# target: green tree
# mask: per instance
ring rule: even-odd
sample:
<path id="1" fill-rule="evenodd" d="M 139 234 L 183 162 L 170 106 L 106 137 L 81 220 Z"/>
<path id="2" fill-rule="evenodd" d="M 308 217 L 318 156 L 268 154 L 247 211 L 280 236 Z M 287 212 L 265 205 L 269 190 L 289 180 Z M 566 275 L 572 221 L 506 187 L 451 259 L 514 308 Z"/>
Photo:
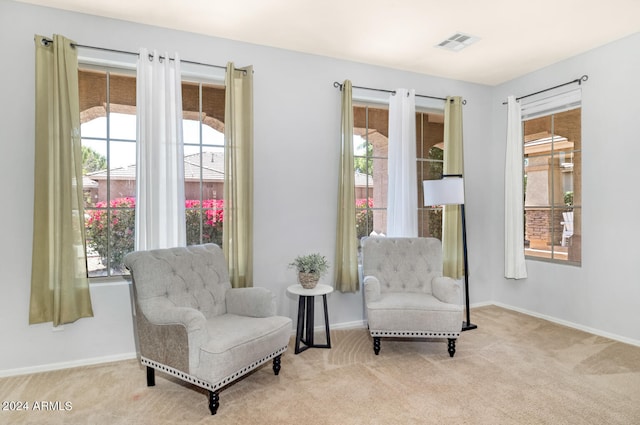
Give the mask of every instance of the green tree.
<path id="1" fill-rule="evenodd" d="M 429 161 L 429 178 L 434 178 L 436 179 L 441 177 L 443 173 L 443 161 L 444 153 L 443 149 L 439 148 L 433 145 L 429 150 L 428 157 L 431 161 Z"/>
<path id="2" fill-rule="evenodd" d="M 106 157 L 93 149 L 89 147 L 82 145 L 82 162 L 83 174 L 89 173 L 106 169 L 107 163 Z"/>
<path id="3" fill-rule="evenodd" d="M 366 146 L 366 156 L 358 156 L 354 157 L 354 171 L 369 175 L 373 175 L 373 163 L 372 159 L 373 153 L 373 144 L 363 141 L 362 145 L 358 147 L 358 150 Z"/>
<path id="4" fill-rule="evenodd" d="M 574 192 L 572 191 L 566 191 L 564 195 L 564 202 L 566 206 L 572 206 L 573 204 L 573 200 Z"/>

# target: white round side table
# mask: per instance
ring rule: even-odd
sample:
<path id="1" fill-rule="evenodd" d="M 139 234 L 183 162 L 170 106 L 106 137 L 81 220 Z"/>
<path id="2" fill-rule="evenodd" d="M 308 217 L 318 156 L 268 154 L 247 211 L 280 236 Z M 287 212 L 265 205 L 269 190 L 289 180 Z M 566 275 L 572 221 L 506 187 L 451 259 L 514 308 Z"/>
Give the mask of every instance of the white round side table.
<path id="1" fill-rule="evenodd" d="M 313 289 L 305 289 L 299 284 L 288 286 L 287 291 L 292 294 L 299 296 L 295 351 L 295 355 L 309 348 L 331 348 L 329 322 L 326 296 L 333 291 L 333 287 L 325 284 L 317 284 Z M 323 300 L 326 338 L 326 344 L 314 344 L 314 297 L 322 294 Z M 299 347 L 302 342 L 304 347 Z"/>

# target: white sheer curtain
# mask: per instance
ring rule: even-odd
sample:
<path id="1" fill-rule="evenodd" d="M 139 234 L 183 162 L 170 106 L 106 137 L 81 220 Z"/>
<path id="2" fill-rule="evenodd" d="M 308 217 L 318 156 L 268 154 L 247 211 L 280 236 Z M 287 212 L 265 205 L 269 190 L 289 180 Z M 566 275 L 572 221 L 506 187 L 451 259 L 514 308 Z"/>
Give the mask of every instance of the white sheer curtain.
<path id="1" fill-rule="evenodd" d="M 527 274 L 524 250 L 524 231 L 523 180 L 522 170 L 523 152 L 522 123 L 520 103 L 512 96 L 508 96 L 508 110 L 505 173 L 505 277 L 516 279 L 526 278 Z"/>
<path id="2" fill-rule="evenodd" d="M 415 90 L 397 89 L 395 95 L 390 95 L 389 108 L 388 172 L 387 236 L 400 237 L 418 237 L 417 209 L 416 141 L 415 106 Z"/>
<path id="3" fill-rule="evenodd" d="M 186 245 L 183 142 L 182 125 L 182 108 L 180 63 L 177 53 L 171 61 L 167 53 L 160 55 L 155 51 L 150 55 L 146 48 L 141 48 L 139 54 L 137 69 L 137 192 L 135 219 L 135 250 L 141 250 L 163 248 Z"/>

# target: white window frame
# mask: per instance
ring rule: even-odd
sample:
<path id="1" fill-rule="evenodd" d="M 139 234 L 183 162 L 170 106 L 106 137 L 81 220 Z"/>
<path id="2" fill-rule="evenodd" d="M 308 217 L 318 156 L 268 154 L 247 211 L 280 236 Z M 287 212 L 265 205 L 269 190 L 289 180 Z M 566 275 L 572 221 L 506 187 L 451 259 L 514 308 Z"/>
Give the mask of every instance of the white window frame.
<path id="1" fill-rule="evenodd" d="M 522 125 L 524 130 L 525 122 L 536 119 L 551 116 L 553 126 L 555 115 L 568 111 L 582 108 L 582 88 L 568 88 L 564 87 L 521 100 Z M 559 258 L 560 254 L 556 250 L 554 242 L 550 249 L 550 258 L 541 255 L 533 255 L 531 248 L 525 247 L 525 258 L 529 260 L 546 261 L 561 264 L 576 266 L 581 266 L 582 261 L 581 254 L 579 260 L 571 259 L 567 255 L 567 259 Z M 569 208 L 549 202 L 549 214 L 552 220 L 557 216 L 557 209 L 571 209 L 571 211 L 579 211 L 581 216 L 583 210 L 582 203 L 573 205 Z M 556 234 L 552 223 L 550 232 L 552 242 L 560 236 Z M 523 173 L 529 157 L 523 148 Z M 582 136 L 579 149 L 572 149 L 572 153 L 582 153 Z M 555 190 L 553 179 L 554 173 L 551 173 L 551 191 Z M 582 229 L 573 228 L 573 232 L 582 235 Z M 524 204 L 525 213 L 534 207 Z M 552 142 L 551 156 L 553 160 L 555 153 Z M 576 186 L 575 178 L 580 178 L 573 174 L 573 186 Z M 581 158 L 579 168 L 582 169 Z M 560 235 L 562 241 L 567 240 Z M 523 130 L 523 144 L 525 135 Z M 582 185 L 578 182 L 582 192 Z M 550 198 L 554 198 L 553 192 Z M 582 135 L 582 128 L 579 129 Z M 571 226 L 575 226 L 572 221 Z M 554 133 L 553 127 L 551 133 Z M 525 219 L 525 228 L 527 224 Z"/>
<path id="2" fill-rule="evenodd" d="M 78 56 L 79 68 L 104 72 L 111 72 L 121 75 L 129 75 L 135 78 L 136 69 L 135 56 L 116 52 L 97 52 L 99 56 Z M 202 107 L 202 85 L 214 85 L 224 87 L 225 77 L 225 70 L 196 64 L 182 63 L 182 82 L 195 83 L 200 84 L 199 97 L 200 110 Z M 105 265 L 106 269 L 106 276 L 102 275 L 89 276 L 91 283 L 108 282 L 116 279 L 120 280 L 129 274 L 112 274 L 111 268 Z M 107 164 L 107 203 L 106 210 L 108 215 L 111 209 L 110 202 L 110 168 Z M 202 154 L 202 147 L 210 146 L 203 143 L 203 137 L 202 126 L 207 125 L 202 122 L 202 113 L 200 113 L 200 131 L 198 145 Z M 207 209 L 202 204 L 202 189 L 199 208 L 202 212 Z M 104 139 L 107 145 L 112 141 L 107 131 L 107 135 Z M 107 126 L 110 112 L 108 105 L 106 112 Z M 224 149 L 224 142 L 220 145 L 211 146 Z M 184 146 L 194 146 L 195 144 L 188 142 Z M 202 172 L 200 172 L 200 182 L 202 188 Z M 201 238 L 202 236 L 202 223 L 201 225 Z M 135 139 L 129 141 L 135 143 Z"/>
<path id="3" fill-rule="evenodd" d="M 366 90 L 359 90 L 354 88 L 353 100 L 352 102 L 354 107 L 368 107 L 384 109 L 388 110 L 389 106 L 388 100 L 389 94 L 384 92 L 378 92 Z M 438 99 L 422 98 L 416 98 L 416 113 L 440 115 L 444 116 L 444 109 L 442 101 Z M 442 209 L 437 207 L 426 207 L 418 203 L 417 213 L 419 221 L 424 220 L 424 216 Z M 367 205 L 363 208 L 356 208 L 356 215 L 365 211 L 371 211 L 372 215 L 375 211 L 386 211 L 388 207 L 376 207 L 375 204 L 372 208 Z M 365 149 L 365 156 L 357 155 L 354 154 L 354 158 L 363 158 L 366 160 L 388 160 L 388 157 L 373 156 L 369 157 Z M 416 162 L 416 167 L 421 163 L 438 162 L 443 163 L 443 159 L 439 161 L 419 156 Z M 365 142 L 369 144 L 368 131 L 365 135 Z M 369 178 L 367 182 L 366 192 L 368 193 L 369 187 Z M 418 185 L 420 191 L 423 185 Z M 370 233 L 377 229 L 370 229 Z M 422 152 L 417 152 L 418 156 Z M 419 235 L 422 236 L 431 236 L 429 235 Z M 419 196 L 419 193 L 415 195 Z"/>

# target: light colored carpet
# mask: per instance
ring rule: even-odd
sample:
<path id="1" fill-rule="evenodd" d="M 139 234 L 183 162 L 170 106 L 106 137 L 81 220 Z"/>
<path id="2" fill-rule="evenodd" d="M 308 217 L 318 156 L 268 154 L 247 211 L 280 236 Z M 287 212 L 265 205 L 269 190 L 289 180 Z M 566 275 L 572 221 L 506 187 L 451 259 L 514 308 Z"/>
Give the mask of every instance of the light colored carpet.
<path id="1" fill-rule="evenodd" d="M 146 387 L 145 372 L 135 360 L 0 379 L 0 400 L 29 402 L 29 411 L 0 411 L 0 423 L 15 424 L 389 424 L 608 424 L 640 424 L 640 348 L 585 333 L 494 306 L 473 309 L 472 320 L 480 328 L 461 334 L 454 359 L 448 357 L 446 341 L 383 340 L 379 357 L 373 354 L 371 339 L 365 329 L 332 331 L 332 349 L 311 349 L 294 356 L 292 345 L 283 357 L 281 375 L 274 377 L 270 363 L 222 391 L 217 416 L 209 415 L 206 392 L 157 372 L 155 387 Z M 50 411 L 34 410 L 34 402 L 59 402 L 59 410 L 69 401 L 71 409 Z"/>

